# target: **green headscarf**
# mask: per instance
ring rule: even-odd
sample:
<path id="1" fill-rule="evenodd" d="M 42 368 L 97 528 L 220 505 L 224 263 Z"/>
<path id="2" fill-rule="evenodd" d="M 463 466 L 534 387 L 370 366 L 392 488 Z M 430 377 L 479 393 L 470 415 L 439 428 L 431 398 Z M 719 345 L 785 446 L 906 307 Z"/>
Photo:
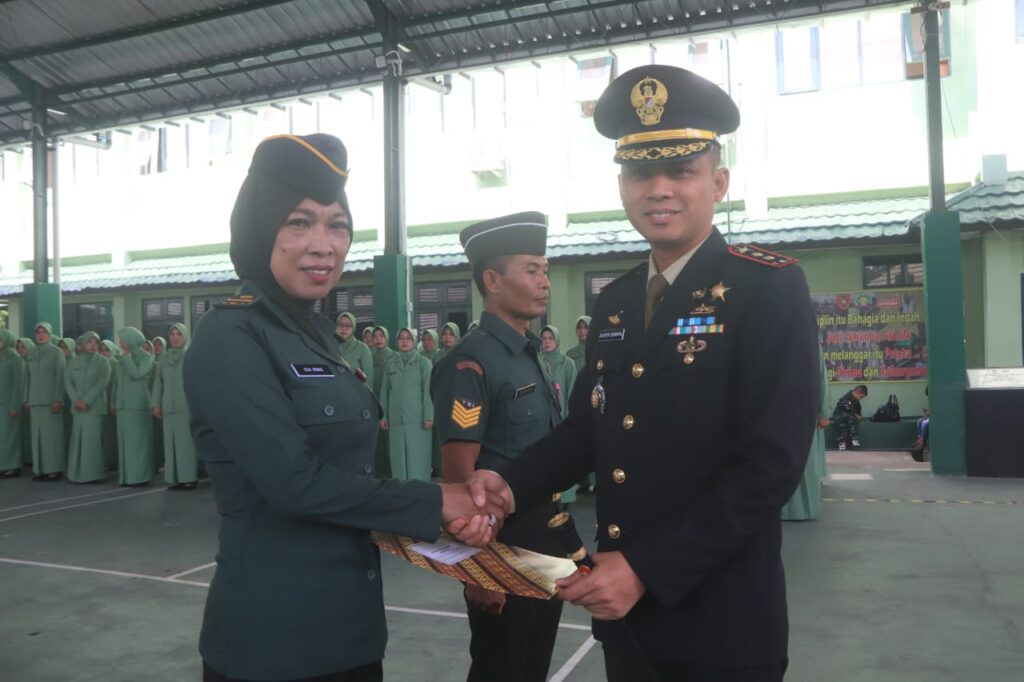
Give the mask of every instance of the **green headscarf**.
<path id="1" fill-rule="evenodd" d="M 378 325 L 373 328 L 374 336 L 379 329 L 383 333 L 385 340 L 385 344 L 383 348 L 377 348 L 375 344 L 370 348 L 375 366 L 383 366 L 390 358 L 395 353 L 389 346 L 390 337 L 389 332 L 386 327 Z"/>
<path id="2" fill-rule="evenodd" d="M 405 366 L 415 363 L 418 359 L 419 353 L 416 349 L 415 344 L 416 334 L 410 327 L 403 327 L 399 329 L 399 335 L 403 330 L 409 333 L 413 340 L 412 348 L 408 351 L 404 351 L 398 350 L 396 353 L 398 360 L 398 362 Z"/>
<path id="3" fill-rule="evenodd" d="M 47 343 L 53 344 L 57 343 L 54 340 L 52 326 L 47 322 L 38 322 L 33 329 L 34 336 L 36 331 L 41 327 L 45 329 L 49 335 L 49 339 Z M 37 346 L 42 345 L 33 339 L 33 344 Z"/>
<path id="4" fill-rule="evenodd" d="M 117 361 L 123 353 L 120 348 L 117 344 L 110 340 L 103 340 L 102 343 L 108 350 L 110 354 L 110 361 Z"/>
<path id="5" fill-rule="evenodd" d="M 34 340 L 30 338 L 26 337 L 20 337 L 16 340 L 15 347 L 16 352 L 17 350 L 16 346 L 18 342 L 22 343 L 26 351 L 26 357 L 32 350 L 34 346 Z"/>
<path id="6" fill-rule="evenodd" d="M 560 333 L 557 327 L 553 325 L 545 325 L 541 331 L 541 336 L 546 331 L 550 331 L 554 338 L 555 342 L 555 349 L 552 351 L 541 351 L 541 355 L 549 362 L 553 362 L 563 354 L 559 351 L 560 343 Z"/>
<path id="7" fill-rule="evenodd" d="M 12 332 L 6 328 L 0 328 L 0 341 L 3 347 L 1 353 L 7 355 L 8 351 L 17 355 L 15 338 Z"/>
<path id="8" fill-rule="evenodd" d="M 96 339 L 99 343 L 100 339 L 98 333 L 91 331 L 87 331 L 78 337 L 75 343 L 83 347 L 83 351 L 73 356 L 72 360 L 76 366 L 84 364 L 89 365 L 95 362 L 106 360 L 97 352 L 90 353 L 84 350 L 86 342 L 90 339 Z"/>
<path id="9" fill-rule="evenodd" d="M 171 366 L 177 366 L 182 360 L 190 340 L 190 336 L 188 328 L 184 323 L 176 323 L 170 326 L 170 330 L 177 330 L 183 337 L 184 341 L 181 348 L 174 348 L 168 343 L 165 344 L 165 350 L 161 358 L 160 362 L 169 364 Z"/>
<path id="10" fill-rule="evenodd" d="M 75 358 L 77 354 L 76 340 L 64 337 L 58 342 L 58 346 L 63 345 L 62 349 L 65 353 L 65 358 L 69 361 Z"/>
<path id="11" fill-rule="evenodd" d="M 154 351 L 153 353 L 156 360 L 160 361 L 166 353 L 169 348 L 168 342 L 164 337 L 160 336 L 155 336 L 152 340 Z M 158 355 L 155 350 L 158 341 L 161 344 L 164 352 Z"/>
<path id="12" fill-rule="evenodd" d="M 118 338 L 128 347 L 131 357 L 136 358 L 149 354 L 143 348 L 145 338 L 142 332 L 136 328 L 132 327 L 125 327 L 117 332 Z"/>
<path id="13" fill-rule="evenodd" d="M 428 336 L 432 338 L 434 342 L 434 350 L 432 351 L 420 350 L 421 354 L 433 363 L 435 362 L 440 351 L 440 343 L 439 336 L 436 330 L 430 329 L 424 331 L 423 338 Z"/>
<path id="14" fill-rule="evenodd" d="M 443 334 L 443 330 L 447 329 L 451 331 L 454 338 L 454 342 L 456 343 L 460 340 L 461 336 L 461 332 L 459 327 L 457 323 L 452 322 L 448 322 L 443 325 L 441 329 L 441 333 Z"/>
<path id="15" fill-rule="evenodd" d="M 357 324 L 355 316 L 349 312 L 343 312 L 338 315 L 335 321 L 335 327 L 337 328 L 343 318 L 348 319 L 352 326 L 352 335 L 346 340 L 342 340 L 340 336 L 335 332 L 335 336 L 338 340 L 339 344 L 345 349 L 349 349 L 356 343 L 362 343 L 357 333 Z"/>

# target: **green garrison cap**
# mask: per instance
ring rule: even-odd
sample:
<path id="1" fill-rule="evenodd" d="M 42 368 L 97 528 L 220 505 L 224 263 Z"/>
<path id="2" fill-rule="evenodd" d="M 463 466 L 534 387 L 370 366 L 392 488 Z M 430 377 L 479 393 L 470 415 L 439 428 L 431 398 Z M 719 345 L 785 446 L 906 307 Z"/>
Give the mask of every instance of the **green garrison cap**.
<path id="1" fill-rule="evenodd" d="M 518 254 L 545 256 L 546 248 L 547 225 L 545 215 L 533 211 L 513 214 L 474 224 L 463 229 L 460 233 L 460 240 L 470 264 L 474 267 L 492 257 Z"/>
<path id="2" fill-rule="evenodd" d="M 594 121 L 599 133 L 616 141 L 615 162 L 623 164 L 660 163 L 682 160 L 705 152 L 718 142 L 719 136 L 736 131 L 740 121 L 739 111 L 732 99 L 718 86 L 698 75 L 678 67 L 663 65 L 648 65 L 627 71 L 614 80 L 603 93 L 595 106 Z"/>

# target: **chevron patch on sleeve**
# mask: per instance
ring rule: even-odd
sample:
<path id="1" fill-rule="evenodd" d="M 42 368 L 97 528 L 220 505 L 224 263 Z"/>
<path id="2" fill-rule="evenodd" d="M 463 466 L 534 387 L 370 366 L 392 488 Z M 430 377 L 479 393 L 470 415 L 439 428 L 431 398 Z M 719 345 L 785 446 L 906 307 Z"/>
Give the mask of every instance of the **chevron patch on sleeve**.
<path id="1" fill-rule="evenodd" d="M 482 405 L 466 400 L 456 398 L 453 402 L 451 417 L 454 423 L 465 430 L 471 429 L 480 423 L 482 409 Z"/>

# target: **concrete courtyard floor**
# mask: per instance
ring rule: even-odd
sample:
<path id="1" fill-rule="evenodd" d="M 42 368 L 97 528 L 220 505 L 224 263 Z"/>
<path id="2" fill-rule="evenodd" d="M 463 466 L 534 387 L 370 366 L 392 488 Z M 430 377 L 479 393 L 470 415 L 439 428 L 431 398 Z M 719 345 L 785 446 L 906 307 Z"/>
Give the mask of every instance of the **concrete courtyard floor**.
<path id="1" fill-rule="evenodd" d="M 815 521 L 784 524 L 784 557 L 787 568 L 791 626 L 789 682 L 1024 681 L 1024 481 L 938 477 L 904 453 L 830 452 L 822 515 Z M 201 678 L 197 642 L 207 584 L 212 576 L 218 521 L 208 483 L 190 493 L 166 492 L 162 484 L 140 489 L 103 484 L 34 483 L 25 476 L 0 482 L 0 682 L 194 681 Z M 458 585 L 385 556 L 383 566 L 390 638 L 385 667 L 385 679 L 441 682 L 466 678 L 468 629 Z M 600 649 L 590 637 L 587 613 L 570 606 L 565 610 L 550 673 L 553 681 L 604 680 Z M 593 497 L 584 495 L 573 510 L 581 530 L 594 527 Z"/>

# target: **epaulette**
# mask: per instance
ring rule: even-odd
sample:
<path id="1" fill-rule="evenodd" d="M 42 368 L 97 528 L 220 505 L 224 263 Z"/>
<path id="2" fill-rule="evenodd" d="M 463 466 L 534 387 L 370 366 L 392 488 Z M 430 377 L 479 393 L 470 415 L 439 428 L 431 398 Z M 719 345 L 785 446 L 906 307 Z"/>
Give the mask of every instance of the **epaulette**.
<path id="1" fill-rule="evenodd" d="M 752 244 L 740 244 L 728 246 L 728 251 L 731 255 L 763 265 L 775 268 L 782 268 L 799 262 L 798 259 L 773 252 Z"/>
<path id="2" fill-rule="evenodd" d="M 230 308 L 245 308 L 250 307 L 257 303 L 262 298 L 246 294 L 229 297 L 218 303 L 214 303 L 214 307 L 219 309 Z"/>

